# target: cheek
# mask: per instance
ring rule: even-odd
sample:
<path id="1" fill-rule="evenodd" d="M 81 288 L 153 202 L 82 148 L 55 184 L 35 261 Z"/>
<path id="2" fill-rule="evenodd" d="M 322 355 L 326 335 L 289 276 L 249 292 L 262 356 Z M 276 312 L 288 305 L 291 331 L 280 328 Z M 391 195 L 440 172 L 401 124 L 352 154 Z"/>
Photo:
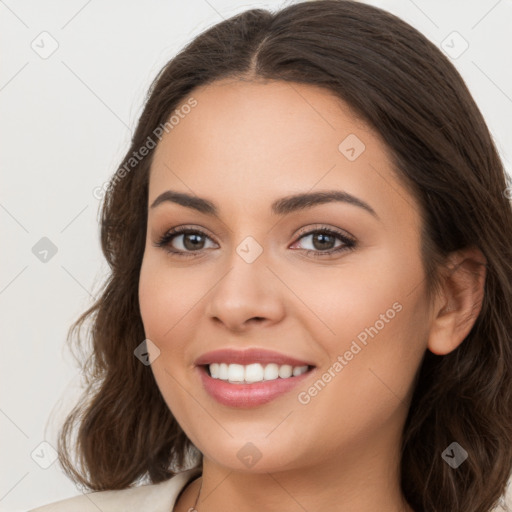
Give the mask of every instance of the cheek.
<path id="1" fill-rule="evenodd" d="M 166 400 L 166 390 L 173 385 L 172 379 L 169 374 L 174 372 L 173 365 L 183 366 L 183 348 L 180 344 L 179 330 L 184 322 L 179 322 L 185 315 L 184 306 L 186 302 L 182 291 L 176 293 L 176 282 L 171 279 L 171 273 L 164 270 L 152 257 L 143 259 L 139 282 L 139 303 L 141 316 L 144 328 L 145 336 L 157 346 L 159 351 L 158 357 L 152 362 L 151 367 L 158 385 Z"/>
<path id="2" fill-rule="evenodd" d="M 140 311 L 146 337 L 156 344 L 160 352 L 157 358 L 152 362 L 151 367 L 156 382 L 165 401 L 184 429 L 191 430 L 187 418 L 192 415 L 186 412 L 190 406 L 189 396 L 184 390 L 187 380 L 187 363 L 186 359 L 187 331 L 187 313 L 191 308 L 194 302 L 193 291 L 186 285 L 183 271 L 173 271 L 162 264 L 162 260 L 158 255 L 146 254 L 142 263 L 139 282 L 139 299 Z"/>
<path id="3" fill-rule="evenodd" d="M 364 302 L 364 308 L 360 312 L 352 302 L 349 308 L 357 316 L 353 318 L 342 309 L 330 321 L 336 335 L 326 334 L 316 340 L 324 346 L 328 356 L 316 381 L 305 387 L 297 390 L 300 407 L 311 427 L 310 432 L 323 431 L 325 438 L 339 439 L 340 446 L 349 441 L 363 444 L 374 437 L 376 432 L 395 422 L 397 416 L 406 413 L 414 378 L 426 348 L 426 330 L 425 311 L 420 294 L 413 294 L 396 302 L 392 293 L 376 296 L 376 292 Z"/>
<path id="4" fill-rule="evenodd" d="M 187 272 L 179 269 L 172 269 L 164 264 L 165 262 L 160 255 L 150 254 L 144 257 L 141 268 L 139 283 L 139 302 L 141 315 L 147 337 L 163 342 L 167 339 L 171 339 L 173 334 L 198 300 L 198 288 L 190 280 Z"/>
<path id="5" fill-rule="evenodd" d="M 294 288 L 297 294 L 314 314 L 301 317 L 303 321 L 308 318 L 307 330 L 315 333 L 315 341 L 323 346 L 326 356 L 321 366 L 330 369 L 341 356 L 342 361 L 330 372 L 344 377 L 335 379 L 342 388 L 350 381 L 349 390 L 355 385 L 362 392 L 379 396 L 390 392 L 387 387 L 405 395 L 426 347 L 427 319 L 425 315 L 426 307 L 424 300 L 424 275 L 420 260 L 413 254 L 382 247 L 368 252 L 365 257 L 355 258 L 339 269 L 325 268 L 312 271 L 308 283 Z"/>
<path id="6" fill-rule="evenodd" d="M 304 280 L 304 270 L 299 268 L 284 271 L 288 282 L 293 283 L 293 291 L 305 306 L 309 309 L 308 322 L 316 325 L 315 331 L 334 348 L 340 342 L 354 338 L 376 324 L 378 331 L 388 330 L 389 323 L 396 323 L 394 319 L 404 315 L 398 312 L 414 298 L 412 292 L 423 281 L 423 270 L 415 254 L 398 253 L 391 247 L 380 246 L 373 248 L 365 248 L 364 252 L 349 256 L 337 266 L 312 266 L 308 271 L 308 279 Z"/>
<path id="7" fill-rule="evenodd" d="M 150 339 L 159 349 L 159 356 L 151 365 L 155 377 L 165 399 L 173 399 L 173 408 L 180 407 L 175 403 L 182 401 L 183 388 L 190 379 L 190 373 L 196 353 L 193 342 L 202 316 L 205 298 L 211 286 L 204 272 L 191 272 L 189 268 L 181 267 L 175 263 L 171 266 L 163 255 L 150 250 L 144 257 L 141 268 L 139 283 L 139 305 L 146 338 Z"/>
<path id="8" fill-rule="evenodd" d="M 165 283 L 161 278 L 161 273 L 157 265 L 154 264 L 151 257 L 145 255 L 142 263 L 139 280 L 139 301 L 140 311 L 146 335 L 149 339 L 155 338 L 159 338 L 159 334 L 163 328 L 164 320 L 167 316 L 162 314 L 166 309 Z"/>

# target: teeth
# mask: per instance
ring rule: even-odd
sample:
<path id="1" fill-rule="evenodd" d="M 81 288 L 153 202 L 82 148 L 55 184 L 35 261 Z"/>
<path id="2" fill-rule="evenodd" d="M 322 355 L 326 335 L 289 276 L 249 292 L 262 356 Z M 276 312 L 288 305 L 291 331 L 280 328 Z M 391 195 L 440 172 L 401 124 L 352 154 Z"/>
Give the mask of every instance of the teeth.
<path id="1" fill-rule="evenodd" d="M 308 371 L 308 365 L 303 366 L 279 365 L 272 363 L 264 366 L 258 363 L 246 365 L 219 363 L 213 363 L 208 365 L 211 376 L 225 381 L 243 383 L 241 382 L 250 383 L 272 380 L 279 378 L 288 378 L 292 376 L 298 376 Z"/>

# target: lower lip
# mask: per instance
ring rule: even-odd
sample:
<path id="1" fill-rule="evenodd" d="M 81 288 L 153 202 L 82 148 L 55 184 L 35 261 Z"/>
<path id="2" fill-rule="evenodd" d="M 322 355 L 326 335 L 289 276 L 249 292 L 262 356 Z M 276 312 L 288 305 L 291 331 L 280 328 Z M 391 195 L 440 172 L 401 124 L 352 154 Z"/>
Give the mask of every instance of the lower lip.
<path id="1" fill-rule="evenodd" d="M 268 381 L 264 381 L 248 384 L 240 383 L 230 384 L 232 383 L 211 377 L 204 366 L 197 366 L 196 368 L 199 373 L 205 389 L 212 397 L 220 403 L 227 406 L 242 408 L 246 408 L 253 407 L 265 404 L 286 393 L 302 382 L 314 372 L 315 368 L 300 375 L 284 379 L 280 378 Z"/>

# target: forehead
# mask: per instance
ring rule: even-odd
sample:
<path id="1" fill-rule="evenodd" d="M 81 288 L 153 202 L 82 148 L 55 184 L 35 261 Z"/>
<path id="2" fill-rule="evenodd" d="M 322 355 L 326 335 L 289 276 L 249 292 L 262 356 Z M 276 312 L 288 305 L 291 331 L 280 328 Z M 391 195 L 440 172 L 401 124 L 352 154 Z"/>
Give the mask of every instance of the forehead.
<path id="1" fill-rule="evenodd" d="M 393 172 L 389 150 L 379 136 L 356 116 L 346 104 L 329 91 L 316 86 L 278 81 L 247 81 L 230 78 L 196 89 L 190 94 L 198 104 L 174 119 L 180 119 L 162 138 L 155 151 L 151 171 L 149 196 L 150 204 L 163 190 L 172 189 L 210 198 L 221 207 L 225 204 L 247 208 L 252 204 L 256 208 L 266 208 L 276 198 L 295 193 L 325 189 L 343 190 L 362 198 L 390 221 L 395 217 L 410 214 L 416 203 L 401 186 Z M 187 103 L 188 97 L 180 105 Z"/>

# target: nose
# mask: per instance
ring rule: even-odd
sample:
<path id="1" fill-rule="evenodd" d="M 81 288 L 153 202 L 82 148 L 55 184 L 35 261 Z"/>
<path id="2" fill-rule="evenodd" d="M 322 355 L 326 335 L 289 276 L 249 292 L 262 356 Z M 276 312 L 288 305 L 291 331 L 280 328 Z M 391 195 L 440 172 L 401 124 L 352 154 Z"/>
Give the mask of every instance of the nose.
<path id="1" fill-rule="evenodd" d="M 236 253 L 230 259 L 228 268 L 208 295 L 207 315 L 214 322 L 234 332 L 243 332 L 251 328 L 251 326 L 278 323 L 282 318 L 285 310 L 283 301 L 284 295 L 283 285 L 269 268 L 263 254 L 250 264 Z"/>

